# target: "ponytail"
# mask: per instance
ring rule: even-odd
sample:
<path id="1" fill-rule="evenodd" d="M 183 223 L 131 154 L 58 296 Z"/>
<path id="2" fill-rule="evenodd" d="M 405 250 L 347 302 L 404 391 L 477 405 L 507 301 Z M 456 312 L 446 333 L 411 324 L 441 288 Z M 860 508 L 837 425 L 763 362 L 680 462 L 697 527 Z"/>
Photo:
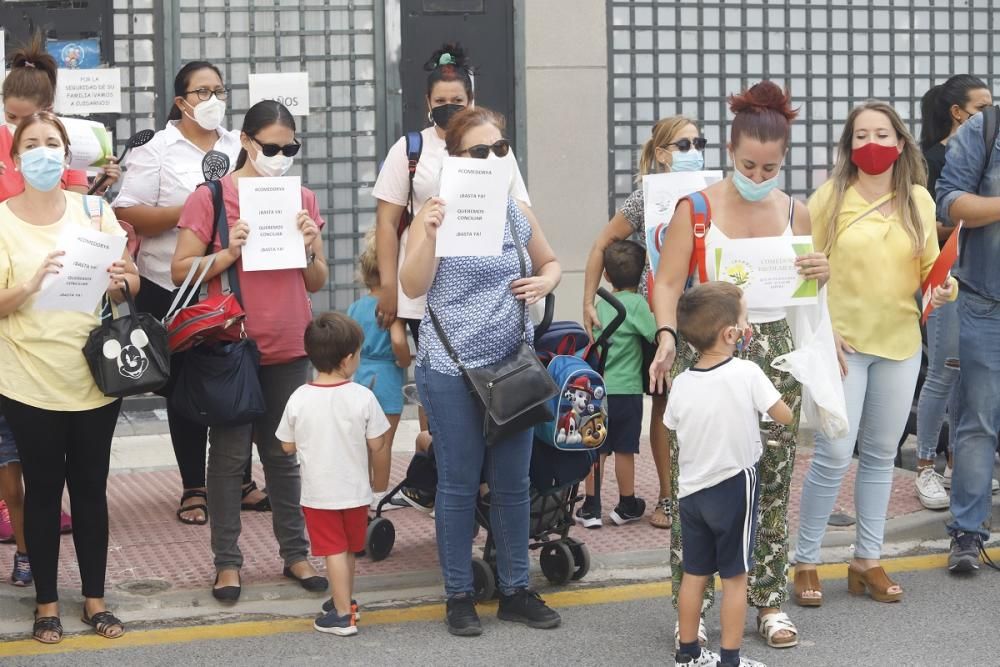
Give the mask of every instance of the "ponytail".
<path id="1" fill-rule="evenodd" d="M 665 148 L 677 139 L 677 135 L 688 125 L 697 125 L 694 121 L 684 116 L 677 115 L 664 118 L 658 121 L 653 127 L 651 135 L 643 145 L 639 159 L 637 180 L 641 180 L 642 176 L 661 171 L 670 171 L 670 164 L 662 166 L 656 161 L 655 152 L 657 148 Z"/>
<path id="2" fill-rule="evenodd" d="M 953 75 L 943 83 L 933 87 L 921 98 L 921 122 L 920 147 L 925 151 L 951 136 L 954 123 L 951 113 L 951 106 L 956 105 L 963 108 L 968 102 L 970 90 L 989 89 L 985 82 L 971 74 Z"/>
<path id="3" fill-rule="evenodd" d="M 28 44 L 17 49 L 10 56 L 10 71 L 4 81 L 0 93 L 5 99 L 9 97 L 28 100 L 43 110 L 51 109 L 54 105 L 57 79 L 57 62 L 46 50 L 41 32 L 35 32 Z"/>

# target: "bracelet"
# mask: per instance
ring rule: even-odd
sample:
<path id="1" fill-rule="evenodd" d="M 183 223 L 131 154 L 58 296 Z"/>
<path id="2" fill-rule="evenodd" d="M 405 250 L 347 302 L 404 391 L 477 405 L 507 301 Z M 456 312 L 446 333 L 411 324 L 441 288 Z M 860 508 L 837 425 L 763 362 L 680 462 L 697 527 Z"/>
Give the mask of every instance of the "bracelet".
<path id="1" fill-rule="evenodd" d="M 657 329 L 655 335 L 655 339 L 658 345 L 659 343 L 659 337 L 661 333 L 666 332 L 670 333 L 674 340 L 675 346 L 677 345 L 678 341 L 678 335 L 675 329 L 668 325 L 664 325 Z"/>

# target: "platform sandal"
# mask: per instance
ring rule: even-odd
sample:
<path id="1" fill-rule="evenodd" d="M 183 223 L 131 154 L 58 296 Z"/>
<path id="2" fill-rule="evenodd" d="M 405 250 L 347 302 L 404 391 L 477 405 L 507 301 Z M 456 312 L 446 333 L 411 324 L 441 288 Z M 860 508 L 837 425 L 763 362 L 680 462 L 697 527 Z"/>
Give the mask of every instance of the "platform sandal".
<path id="1" fill-rule="evenodd" d="M 207 492 L 200 490 L 186 490 L 182 495 L 180 502 L 180 506 L 176 513 L 178 520 L 182 523 L 189 525 L 206 525 L 208 521 Z M 193 498 L 201 498 L 207 502 L 184 505 L 185 501 Z M 197 518 L 185 517 L 185 513 L 200 511 L 203 515 Z"/>
<path id="2" fill-rule="evenodd" d="M 272 508 L 270 502 L 269 497 L 265 496 L 264 498 L 254 503 L 250 502 L 241 502 L 241 510 L 245 511 L 270 512 Z M 242 498 L 244 499 L 258 489 L 256 482 L 252 481 L 247 485 L 243 486 L 242 491 Z"/>
<path id="3" fill-rule="evenodd" d="M 61 642 L 63 638 L 63 629 L 60 618 L 55 616 L 49 616 L 39 617 L 36 609 L 32 633 L 32 638 L 41 643 L 46 644 L 55 644 Z M 47 633 L 55 633 L 56 639 L 45 638 Z"/>
<path id="4" fill-rule="evenodd" d="M 868 595 L 874 600 L 888 603 L 901 601 L 903 592 L 889 593 L 888 588 L 899 585 L 890 579 L 882 566 L 876 566 L 862 572 L 848 566 L 848 591 L 854 595 L 862 595 L 867 591 Z"/>
<path id="5" fill-rule="evenodd" d="M 815 569 L 803 570 L 796 569 L 793 586 L 794 590 L 794 600 L 799 606 L 808 607 L 818 607 L 822 605 L 822 586 L 818 577 L 818 573 Z M 807 597 L 804 595 L 806 591 L 812 591 L 820 594 L 815 597 Z"/>
<path id="6" fill-rule="evenodd" d="M 111 612 L 106 610 L 96 613 L 88 617 L 85 610 L 80 619 L 83 623 L 94 628 L 96 633 L 100 636 L 107 639 L 116 639 L 122 637 L 125 633 L 124 623 Z M 109 630 L 118 627 L 122 630 L 116 634 L 111 634 Z"/>

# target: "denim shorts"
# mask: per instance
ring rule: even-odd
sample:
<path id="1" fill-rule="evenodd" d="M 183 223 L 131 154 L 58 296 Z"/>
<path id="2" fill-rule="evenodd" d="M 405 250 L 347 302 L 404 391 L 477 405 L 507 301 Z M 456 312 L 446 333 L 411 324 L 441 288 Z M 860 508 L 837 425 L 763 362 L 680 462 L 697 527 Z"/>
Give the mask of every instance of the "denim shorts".
<path id="1" fill-rule="evenodd" d="M 20 461 L 14 437 L 4 417 L 0 416 L 0 469 L 11 463 L 19 463 Z"/>

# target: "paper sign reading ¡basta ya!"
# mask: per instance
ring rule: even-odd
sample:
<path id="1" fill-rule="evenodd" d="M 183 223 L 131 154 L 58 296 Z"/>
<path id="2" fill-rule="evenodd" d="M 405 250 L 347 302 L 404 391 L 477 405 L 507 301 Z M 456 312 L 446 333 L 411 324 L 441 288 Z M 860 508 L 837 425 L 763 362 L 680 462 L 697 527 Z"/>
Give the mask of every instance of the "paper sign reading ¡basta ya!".
<path id="1" fill-rule="evenodd" d="M 716 279 L 734 284 L 742 289 L 749 308 L 778 308 L 817 303 L 818 285 L 816 280 L 804 280 L 799 274 L 795 263 L 796 257 L 814 252 L 811 236 L 783 236 L 774 237 L 728 240 L 714 250 Z"/>

